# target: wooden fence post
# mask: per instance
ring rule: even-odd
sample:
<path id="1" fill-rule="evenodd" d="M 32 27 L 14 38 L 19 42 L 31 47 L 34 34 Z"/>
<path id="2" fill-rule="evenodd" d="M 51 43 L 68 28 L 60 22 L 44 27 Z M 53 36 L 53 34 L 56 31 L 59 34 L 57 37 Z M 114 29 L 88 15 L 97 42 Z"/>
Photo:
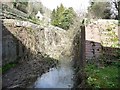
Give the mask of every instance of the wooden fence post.
<path id="1" fill-rule="evenodd" d="M 81 68 L 84 68 L 85 64 L 85 60 L 86 62 L 85 57 L 86 56 L 85 53 L 86 55 L 85 50 L 86 46 L 85 41 L 86 43 L 85 38 L 85 26 L 83 25 L 79 27 L 81 28 L 81 34 L 80 47 L 80 63 L 81 61 L 80 65 L 81 63 Z"/>
<path id="2" fill-rule="evenodd" d="M 80 85 L 80 88 L 85 88 L 85 65 L 86 57 L 85 59 L 86 54 L 85 49 L 86 49 L 86 45 L 85 41 L 86 43 L 85 36 L 85 25 L 81 25 L 83 26 L 80 26 L 81 32 L 81 39 L 79 45 L 80 43 L 79 51 L 80 49 L 79 53 L 80 51 L 80 59 L 79 57 L 81 71 L 81 79 L 82 81 Z"/>

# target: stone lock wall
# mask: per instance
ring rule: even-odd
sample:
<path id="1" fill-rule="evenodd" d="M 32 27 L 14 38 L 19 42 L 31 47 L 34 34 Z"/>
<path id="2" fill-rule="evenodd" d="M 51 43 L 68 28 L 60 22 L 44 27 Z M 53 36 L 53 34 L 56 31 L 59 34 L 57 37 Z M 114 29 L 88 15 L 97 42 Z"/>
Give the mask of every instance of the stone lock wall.
<path id="1" fill-rule="evenodd" d="M 71 50 L 72 42 L 70 41 L 70 37 L 66 34 L 68 33 L 67 31 L 57 27 L 55 27 L 51 25 L 38 25 L 25 21 L 16 20 L 10 19 L 4 19 L 3 22 L 3 29 L 2 27 L 3 37 L 2 36 L 3 41 L 2 43 L 3 48 L 2 52 L 3 58 L 3 65 L 17 60 L 24 56 L 29 59 L 30 57 L 31 59 L 31 54 L 38 55 L 36 54 L 41 53 L 42 55 L 46 55 L 50 57 L 58 60 L 64 55 L 68 56 L 68 58 L 71 54 Z"/>
<path id="2" fill-rule="evenodd" d="M 109 56 L 115 55 L 116 49 L 114 48 L 119 48 L 118 43 L 119 40 L 118 35 L 118 21 L 116 20 L 102 20 L 104 19 L 100 20 L 102 19 L 96 20 L 92 20 L 92 19 L 88 22 L 90 23 L 86 25 L 86 59 L 96 59 L 100 57 L 100 56 L 104 54 Z"/>

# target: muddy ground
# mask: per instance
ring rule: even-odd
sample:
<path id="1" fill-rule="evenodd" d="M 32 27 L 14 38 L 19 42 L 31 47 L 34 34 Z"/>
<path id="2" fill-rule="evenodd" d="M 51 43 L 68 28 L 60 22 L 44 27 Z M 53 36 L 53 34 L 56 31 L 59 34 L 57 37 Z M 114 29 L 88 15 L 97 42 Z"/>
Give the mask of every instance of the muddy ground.
<path id="1" fill-rule="evenodd" d="M 36 82 L 37 77 L 41 76 L 43 73 L 47 72 L 50 68 L 55 67 L 58 62 L 56 62 L 58 61 L 51 58 L 38 57 L 30 60 L 29 60 L 18 63 L 15 67 L 8 70 L 4 73 L 3 72 L 2 79 L 2 87 L 3 89 L 8 88 L 13 88 L 20 87 L 24 88 L 29 87 L 33 87 L 35 80 Z"/>

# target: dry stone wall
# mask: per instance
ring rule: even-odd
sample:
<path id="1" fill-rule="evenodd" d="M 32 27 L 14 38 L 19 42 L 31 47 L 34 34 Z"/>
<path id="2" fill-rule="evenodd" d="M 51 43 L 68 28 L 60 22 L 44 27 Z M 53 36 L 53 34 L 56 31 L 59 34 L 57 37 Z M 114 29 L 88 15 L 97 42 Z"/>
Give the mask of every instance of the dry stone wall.
<path id="1" fill-rule="evenodd" d="M 114 48 L 119 48 L 118 43 L 119 40 L 118 35 L 119 37 L 118 32 L 118 21 L 116 20 L 106 20 L 101 19 L 97 20 L 91 20 L 90 19 L 89 24 L 86 25 L 86 58 L 89 59 L 96 59 L 100 57 L 101 55 L 105 54 L 110 56 L 111 55 L 115 55 L 115 53 L 116 49 Z"/>
<path id="2" fill-rule="evenodd" d="M 39 53 L 42 53 L 40 54 L 45 55 L 58 60 L 64 55 L 68 56 L 68 58 L 71 54 L 71 47 L 72 41 L 71 43 L 67 33 L 68 32 L 60 28 L 49 25 L 44 26 L 42 25 L 36 25 L 32 23 L 26 21 L 22 21 L 10 19 L 4 19 L 3 22 L 3 38 L 3 64 L 5 64 L 13 61 L 18 60 L 18 56 L 20 59 L 22 56 L 29 57 L 32 55 L 27 55 L 27 52 L 31 51 L 30 52 L 36 55 Z M 24 51 L 24 48 L 27 48 L 27 51 Z M 19 41 L 19 42 L 17 41 L 18 39 Z"/>

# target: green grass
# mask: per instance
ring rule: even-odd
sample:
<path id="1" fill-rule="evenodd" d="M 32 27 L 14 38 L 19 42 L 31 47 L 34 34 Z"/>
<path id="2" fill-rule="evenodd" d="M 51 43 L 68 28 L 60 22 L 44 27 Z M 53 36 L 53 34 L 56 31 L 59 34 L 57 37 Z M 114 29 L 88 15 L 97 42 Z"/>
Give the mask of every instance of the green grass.
<path id="1" fill-rule="evenodd" d="M 119 78 L 118 71 L 118 65 L 114 64 L 109 66 L 107 66 L 103 68 L 99 68 L 94 65 L 90 64 L 88 65 L 87 65 L 85 69 L 87 74 L 87 82 L 89 87 L 94 88 L 117 88 L 119 83 L 118 80 L 119 79 L 118 76 Z"/>

